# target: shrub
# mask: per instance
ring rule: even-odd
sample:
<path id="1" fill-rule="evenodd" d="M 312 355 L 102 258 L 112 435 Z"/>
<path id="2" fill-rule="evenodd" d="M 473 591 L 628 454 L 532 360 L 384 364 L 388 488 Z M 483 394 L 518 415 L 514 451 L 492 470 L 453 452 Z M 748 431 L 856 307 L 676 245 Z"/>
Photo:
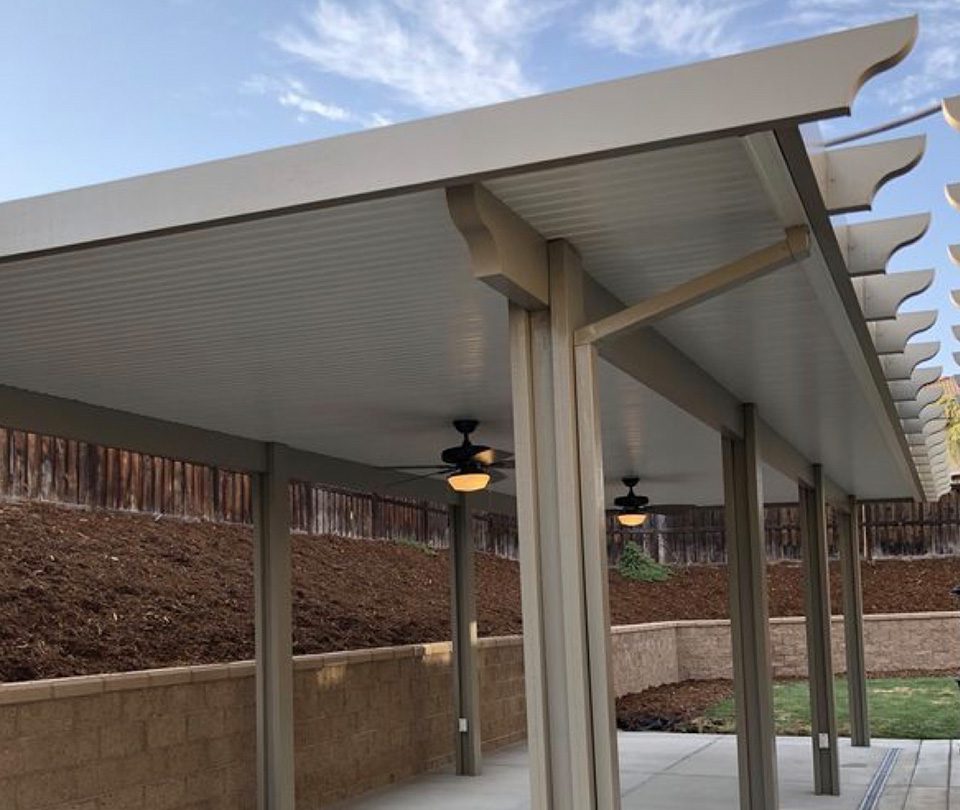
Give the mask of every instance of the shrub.
<path id="1" fill-rule="evenodd" d="M 669 568 L 656 562 L 634 541 L 629 541 L 625 545 L 618 564 L 618 572 L 626 579 L 634 581 L 651 582 L 660 582 L 665 581 L 673 574 Z"/>

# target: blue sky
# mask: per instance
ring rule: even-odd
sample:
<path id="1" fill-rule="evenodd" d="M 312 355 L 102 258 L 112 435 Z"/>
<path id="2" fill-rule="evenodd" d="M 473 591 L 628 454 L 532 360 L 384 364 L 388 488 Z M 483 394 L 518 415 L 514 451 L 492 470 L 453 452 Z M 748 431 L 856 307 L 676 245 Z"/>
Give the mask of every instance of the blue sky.
<path id="1" fill-rule="evenodd" d="M 870 125 L 960 91 L 960 0 L 532 0 L 271 0 L 4 0 L 0 31 L 0 199 L 10 199 L 247 152 L 664 67 L 914 13 L 920 14 L 921 36 L 907 62 L 870 82 L 860 96 L 853 117 L 829 124 L 828 136 Z M 960 286 L 960 271 L 946 258 L 946 244 L 960 241 L 960 214 L 944 202 L 943 183 L 960 180 L 960 137 L 939 116 L 901 131 L 927 133 L 928 152 L 918 169 L 882 190 L 873 215 L 887 216 L 930 210 L 934 223 L 926 239 L 896 256 L 891 269 L 938 268 L 934 289 L 906 304 L 905 309 L 941 309 L 940 323 L 924 339 L 941 339 L 944 348 L 939 359 L 949 373 L 959 370 L 951 355 L 957 346 L 949 328 L 960 316 L 948 301 L 949 289 Z"/>

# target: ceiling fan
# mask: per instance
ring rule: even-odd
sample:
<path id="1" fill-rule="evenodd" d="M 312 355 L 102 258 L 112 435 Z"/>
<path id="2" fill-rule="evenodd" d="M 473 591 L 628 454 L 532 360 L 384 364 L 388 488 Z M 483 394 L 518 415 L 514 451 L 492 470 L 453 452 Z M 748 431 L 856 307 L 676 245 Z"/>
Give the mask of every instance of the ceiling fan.
<path id="1" fill-rule="evenodd" d="M 513 468 L 513 454 L 508 452 L 473 443 L 469 437 L 478 427 L 479 421 L 475 419 L 458 419 L 453 421 L 453 426 L 462 436 L 461 443 L 445 449 L 440 453 L 441 465 L 400 465 L 387 468 L 402 471 L 425 470 L 429 471 L 394 482 L 398 485 L 409 481 L 438 476 L 445 476 L 450 487 L 458 492 L 474 492 L 484 490 L 490 483 L 502 480 L 506 477 L 500 470 Z"/>
<path id="2" fill-rule="evenodd" d="M 608 510 L 608 514 L 613 514 L 621 525 L 627 527 L 638 527 L 643 525 L 650 514 L 669 514 L 686 511 L 693 505 L 674 504 L 650 505 L 649 498 L 637 494 L 633 489 L 638 485 L 640 480 L 638 476 L 626 476 L 621 479 L 623 484 L 628 489 L 627 494 L 619 496 L 614 499 L 615 510 Z"/>

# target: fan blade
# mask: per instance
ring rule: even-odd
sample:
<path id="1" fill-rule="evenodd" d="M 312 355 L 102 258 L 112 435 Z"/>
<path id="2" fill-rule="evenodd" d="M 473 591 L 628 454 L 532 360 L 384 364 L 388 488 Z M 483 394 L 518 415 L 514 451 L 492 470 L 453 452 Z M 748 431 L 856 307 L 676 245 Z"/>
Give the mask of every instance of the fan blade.
<path id="1" fill-rule="evenodd" d="M 453 471 L 454 468 L 445 467 L 428 473 L 405 477 L 396 481 L 391 482 L 386 486 L 391 488 L 415 481 L 430 478 L 438 475 L 442 475 Z"/>
<path id="2" fill-rule="evenodd" d="M 513 453 L 495 448 L 484 447 L 480 449 L 472 456 L 472 460 L 487 466 L 500 465 L 503 463 L 511 461 L 514 457 Z"/>
<path id="3" fill-rule="evenodd" d="M 486 466 L 497 469 L 511 470 L 515 469 L 515 464 L 514 460 L 510 459 L 511 460 L 497 461 L 492 464 Z"/>
<path id="4" fill-rule="evenodd" d="M 491 479 L 491 483 L 495 483 L 506 479 L 507 476 L 496 469 L 488 469 L 487 471 Z"/>
<path id="5" fill-rule="evenodd" d="M 403 471 L 408 470 L 445 470 L 449 469 L 449 465 L 442 465 L 432 464 L 430 465 L 402 465 L 381 467 L 380 469 L 387 470 Z"/>

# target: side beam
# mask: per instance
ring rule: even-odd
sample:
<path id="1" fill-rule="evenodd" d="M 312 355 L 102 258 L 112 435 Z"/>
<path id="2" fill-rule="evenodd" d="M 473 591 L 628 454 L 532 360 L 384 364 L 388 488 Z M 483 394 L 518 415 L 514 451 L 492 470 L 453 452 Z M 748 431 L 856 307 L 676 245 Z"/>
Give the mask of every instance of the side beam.
<path id="1" fill-rule="evenodd" d="M 8 428 L 69 439 L 225 469 L 253 473 L 267 470 L 265 442 L 53 396 L 0 385 L 0 424 Z M 407 475 L 361 463 L 288 447 L 284 453 L 291 480 L 358 488 L 367 491 L 404 495 L 455 505 L 457 496 L 443 481 L 423 480 L 397 484 Z M 507 494 L 488 491 L 475 503 L 490 511 L 505 514 L 515 514 L 515 499 Z"/>
<path id="2" fill-rule="evenodd" d="M 264 471 L 266 467 L 264 443 L 163 420 L 140 416 L 123 411 L 91 405 L 77 401 L 0 385 L 0 423 L 9 428 L 132 450 L 139 452 L 240 471 Z"/>
<path id="3" fill-rule="evenodd" d="M 763 526 L 763 502 L 757 413 L 753 405 L 744 405 L 744 438 L 722 436 L 722 447 L 728 565 L 740 789 L 740 807 L 744 810 L 776 810 L 778 803 L 776 749 L 774 723 L 766 576 L 766 556 Z"/>
<path id="4" fill-rule="evenodd" d="M 295 810 L 294 791 L 293 667 L 291 606 L 292 602 L 289 497 L 289 477 L 286 466 L 285 448 L 279 445 L 268 445 L 266 454 L 267 470 L 253 476 L 256 684 L 258 810 Z"/>
<path id="5" fill-rule="evenodd" d="M 866 682 L 866 672 L 864 650 L 863 609 L 860 565 L 859 524 L 858 508 L 855 499 L 851 498 L 848 514 L 838 516 L 839 540 L 842 575 L 847 686 L 849 699 L 851 735 L 852 745 L 863 747 L 870 746 L 870 729 Z"/>
<path id="6" fill-rule="evenodd" d="M 799 507 L 805 579 L 806 629 L 812 729 L 814 784 L 815 793 L 819 795 L 840 795 L 836 715 L 834 701 L 831 635 L 831 618 L 826 519 L 826 506 L 821 469 L 818 465 L 814 467 L 815 488 L 799 486 Z"/>
<path id="7" fill-rule="evenodd" d="M 453 679 L 454 711 L 457 724 L 456 735 L 456 772 L 461 775 L 478 776 L 482 770 L 481 747 L 481 724 L 479 690 L 474 555 L 471 514 L 468 496 L 461 494 L 459 503 L 452 508 L 453 517 L 450 555 L 451 569 L 451 618 L 453 642 Z"/>
<path id="8" fill-rule="evenodd" d="M 703 275 L 679 284 L 667 291 L 640 302 L 577 330 L 575 341 L 579 345 L 589 344 L 615 336 L 628 334 L 641 327 L 649 326 L 671 315 L 720 295 L 741 285 L 807 257 L 810 252 L 809 230 L 804 226 L 788 228 L 784 239 L 765 248 L 753 252 Z"/>

